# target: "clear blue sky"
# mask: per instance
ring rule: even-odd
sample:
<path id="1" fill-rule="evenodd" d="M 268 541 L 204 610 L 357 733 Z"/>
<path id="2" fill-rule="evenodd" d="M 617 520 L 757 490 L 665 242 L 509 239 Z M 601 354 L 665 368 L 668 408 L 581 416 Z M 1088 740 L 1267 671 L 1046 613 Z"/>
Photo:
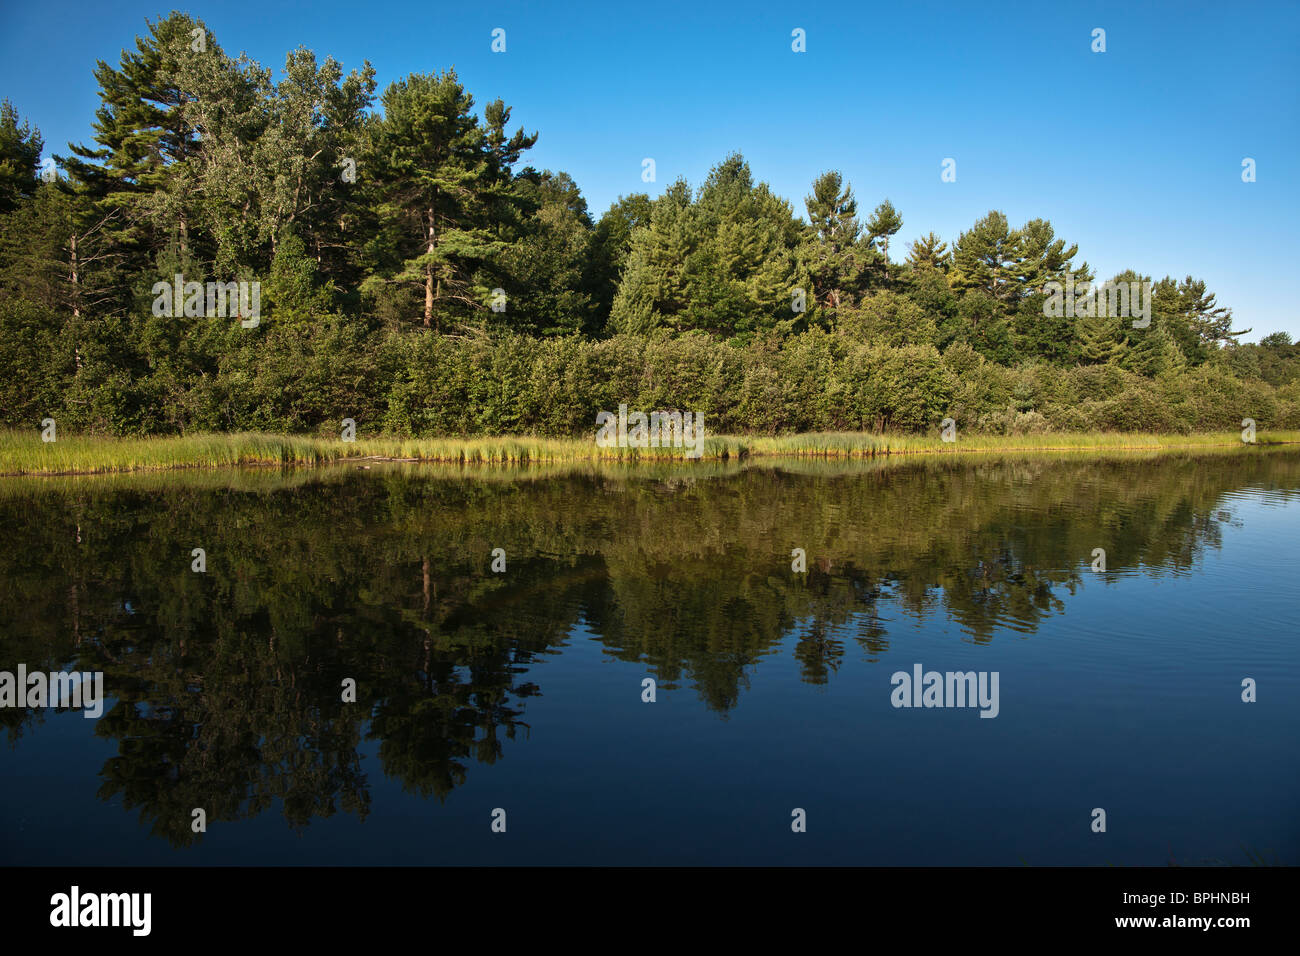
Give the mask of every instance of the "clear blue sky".
<path id="1" fill-rule="evenodd" d="M 227 53 L 244 52 L 279 71 L 287 51 L 301 44 L 354 68 L 369 58 L 383 85 L 403 75 L 455 67 L 479 104 L 499 96 L 514 108 L 513 120 L 542 135 L 527 162 L 573 175 L 597 217 L 617 196 L 646 189 L 655 194 L 680 175 L 696 186 L 729 151 L 743 151 L 757 177 L 791 200 L 800 216 L 810 180 L 827 168 L 843 170 L 867 211 L 887 196 L 903 214 L 904 226 L 890 251 L 899 259 L 911 239 L 932 229 L 950 241 L 991 208 L 1005 211 L 1014 223 L 1045 216 L 1104 278 L 1127 266 L 1148 274 L 1203 277 L 1252 335 L 1284 329 L 1300 340 L 1300 311 L 1296 306 L 1300 68 L 1300 6 L 1293 2 L 939 3 L 678 3 L 412 2 L 232 0 L 181 6 L 207 23 Z M 0 91 L 44 133 L 48 151 L 64 152 L 67 140 L 88 140 L 97 97 L 91 70 L 97 57 L 116 63 L 123 47 L 172 6 L 127 0 L 75 0 L 54 4 L 0 0 Z M 957 182 L 940 182 L 940 163 L 946 156 L 957 160 Z M 507 30 L 507 53 L 491 53 L 491 29 Z M 657 160 L 657 182 L 641 183 L 642 157 Z M 1257 182 L 1241 182 L 1242 158 L 1257 160 Z M 806 30 L 807 53 L 791 52 L 791 30 Z M 1107 52 L 1091 52 L 1091 31 L 1106 29 Z"/>

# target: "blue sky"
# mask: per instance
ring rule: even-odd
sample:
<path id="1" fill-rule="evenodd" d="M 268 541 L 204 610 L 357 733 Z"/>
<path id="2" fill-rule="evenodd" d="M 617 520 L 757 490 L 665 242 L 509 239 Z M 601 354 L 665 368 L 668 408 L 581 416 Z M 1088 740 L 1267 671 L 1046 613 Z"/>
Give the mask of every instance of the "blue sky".
<path id="1" fill-rule="evenodd" d="M 781 3 L 545 3 L 538 0 L 490 3 L 229 1 L 177 6 L 206 21 L 225 50 L 280 68 L 287 51 L 301 44 L 354 68 L 369 58 L 383 85 L 404 75 L 454 67 L 479 104 L 501 96 L 519 123 L 541 135 L 526 162 L 572 174 L 597 217 L 618 195 L 644 190 L 656 193 L 680 175 L 696 186 L 729 151 L 743 151 L 756 177 L 790 200 L 800 216 L 810 181 L 827 168 L 845 172 L 866 212 L 889 197 L 905 220 L 890 252 L 899 260 L 911 239 L 932 230 L 950 241 L 991 208 L 1003 210 L 1015 224 L 1046 217 L 1104 277 L 1129 266 L 1147 274 L 1203 277 L 1253 339 L 1282 328 L 1300 340 L 1300 314 L 1293 294 L 1300 192 L 1295 161 L 1300 148 L 1300 5 L 1293 3 Z M 88 138 L 97 96 L 91 70 L 97 57 L 111 61 L 172 4 L 74 0 L 55 5 L 0 1 L 0 91 L 44 133 L 48 152 Z M 1241 182 L 1242 158 L 1257 160 L 1257 182 Z M 506 29 L 506 53 L 491 53 L 491 30 Z M 657 182 L 641 182 L 642 158 L 656 159 Z M 806 30 L 807 53 L 791 52 L 791 30 Z M 940 182 L 941 162 L 956 159 L 957 182 Z M 1092 29 L 1106 29 L 1106 53 L 1091 52 Z"/>

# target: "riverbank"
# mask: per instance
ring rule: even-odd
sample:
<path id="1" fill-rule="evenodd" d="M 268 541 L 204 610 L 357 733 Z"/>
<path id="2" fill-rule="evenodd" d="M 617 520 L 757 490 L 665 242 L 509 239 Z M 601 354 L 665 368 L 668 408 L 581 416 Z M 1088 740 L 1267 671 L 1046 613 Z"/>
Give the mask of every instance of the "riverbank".
<path id="1" fill-rule="evenodd" d="M 396 437 L 369 438 L 348 442 L 332 438 L 254 433 L 128 438 L 68 435 L 43 443 L 39 432 L 0 431 L 0 476 L 89 474 L 235 466 L 309 466 L 343 462 L 394 461 L 482 464 L 520 464 L 598 461 L 651 462 L 688 460 L 685 448 L 607 448 L 597 446 L 593 439 L 557 439 L 522 437 L 419 439 Z M 783 436 L 711 436 L 704 440 L 702 459 L 711 461 L 759 458 L 870 458 L 879 456 L 1000 452 L 1070 452 L 1248 447 L 1238 431 L 1191 434 L 1061 433 L 1013 436 L 997 435 L 959 435 L 956 441 L 944 443 L 938 435 L 881 435 L 869 433 L 814 433 Z M 1258 445 L 1300 443 L 1300 431 L 1258 432 Z"/>

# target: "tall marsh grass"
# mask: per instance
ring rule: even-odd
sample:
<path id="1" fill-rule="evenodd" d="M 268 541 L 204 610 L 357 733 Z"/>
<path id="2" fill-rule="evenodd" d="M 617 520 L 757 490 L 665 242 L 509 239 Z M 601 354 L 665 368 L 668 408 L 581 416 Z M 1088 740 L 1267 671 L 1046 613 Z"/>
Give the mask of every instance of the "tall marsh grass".
<path id="1" fill-rule="evenodd" d="M 42 442 L 39 431 L 0 430 L 0 475 L 86 474 L 232 466 L 307 466 L 349 461 L 384 460 L 503 465 L 574 462 L 644 462 L 689 461 L 684 448 L 608 448 L 596 446 L 594 439 L 562 439 L 519 437 L 449 439 L 373 438 L 346 443 L 338 439 L 257 433 L 243 433 L 137 438 L 65 435 L 50 443 Z M 1172 435 L 1121 433 L 1069 433 L 1016 436 L 960 435 L 956 442 L 943 443 L 937 435 L 897 435 L 839 432 L 770 436 L 710 436 L 705 439 L 702 459 L 716 461 L 762 458 L 814 458 L 847 459 L 897 455 L 1027 451 L 1153 450 L 1220 446 L 1247 449 L 1237 432 Z M 1300 442 L 1300 432 L 1258 433 L 1259 444 Z"/>

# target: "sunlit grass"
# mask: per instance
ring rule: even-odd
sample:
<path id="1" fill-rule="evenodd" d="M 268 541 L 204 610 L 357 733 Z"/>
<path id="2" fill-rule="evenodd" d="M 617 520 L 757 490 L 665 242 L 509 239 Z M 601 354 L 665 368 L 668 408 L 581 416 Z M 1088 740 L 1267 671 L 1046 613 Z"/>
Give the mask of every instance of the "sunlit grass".
<path id="1" fill-rule="evenodd" d="M 690 461 L 687 448 L 608 448 L 597 446 L 594 439 L 557 439 L 522 436 L 504 437 L 421 439 L 395 437 L 365 438 L 352 442 L 318 437 L 252 433 L 130 438 L 60 434 L 56 442 L 42 442 L 39 431 L 0 430 L 0 475 L 86 474 L 232 466 L 308 466 L 337 462 L 379 460 L 508 465 L 577 462 L 649 462 Z M 1117 433 L 1059 433 L 1017 436 L 960 434 L 955 442 L 943 442 L 938 435 L 885 435 L 852 432 L 814 433 L 783 436 L 709 436 L 704 440 L 702 460 L 729 461 L 762 458 L 851 459 L 901 455 L 1028 451 L 1035 452 L 1164 449 L 1215 447 L 1249 449 L 1236 431 L 1184 435 Z M 1260 432 L 1258 444 L 1300 442 L 1300 432 Z"/>

